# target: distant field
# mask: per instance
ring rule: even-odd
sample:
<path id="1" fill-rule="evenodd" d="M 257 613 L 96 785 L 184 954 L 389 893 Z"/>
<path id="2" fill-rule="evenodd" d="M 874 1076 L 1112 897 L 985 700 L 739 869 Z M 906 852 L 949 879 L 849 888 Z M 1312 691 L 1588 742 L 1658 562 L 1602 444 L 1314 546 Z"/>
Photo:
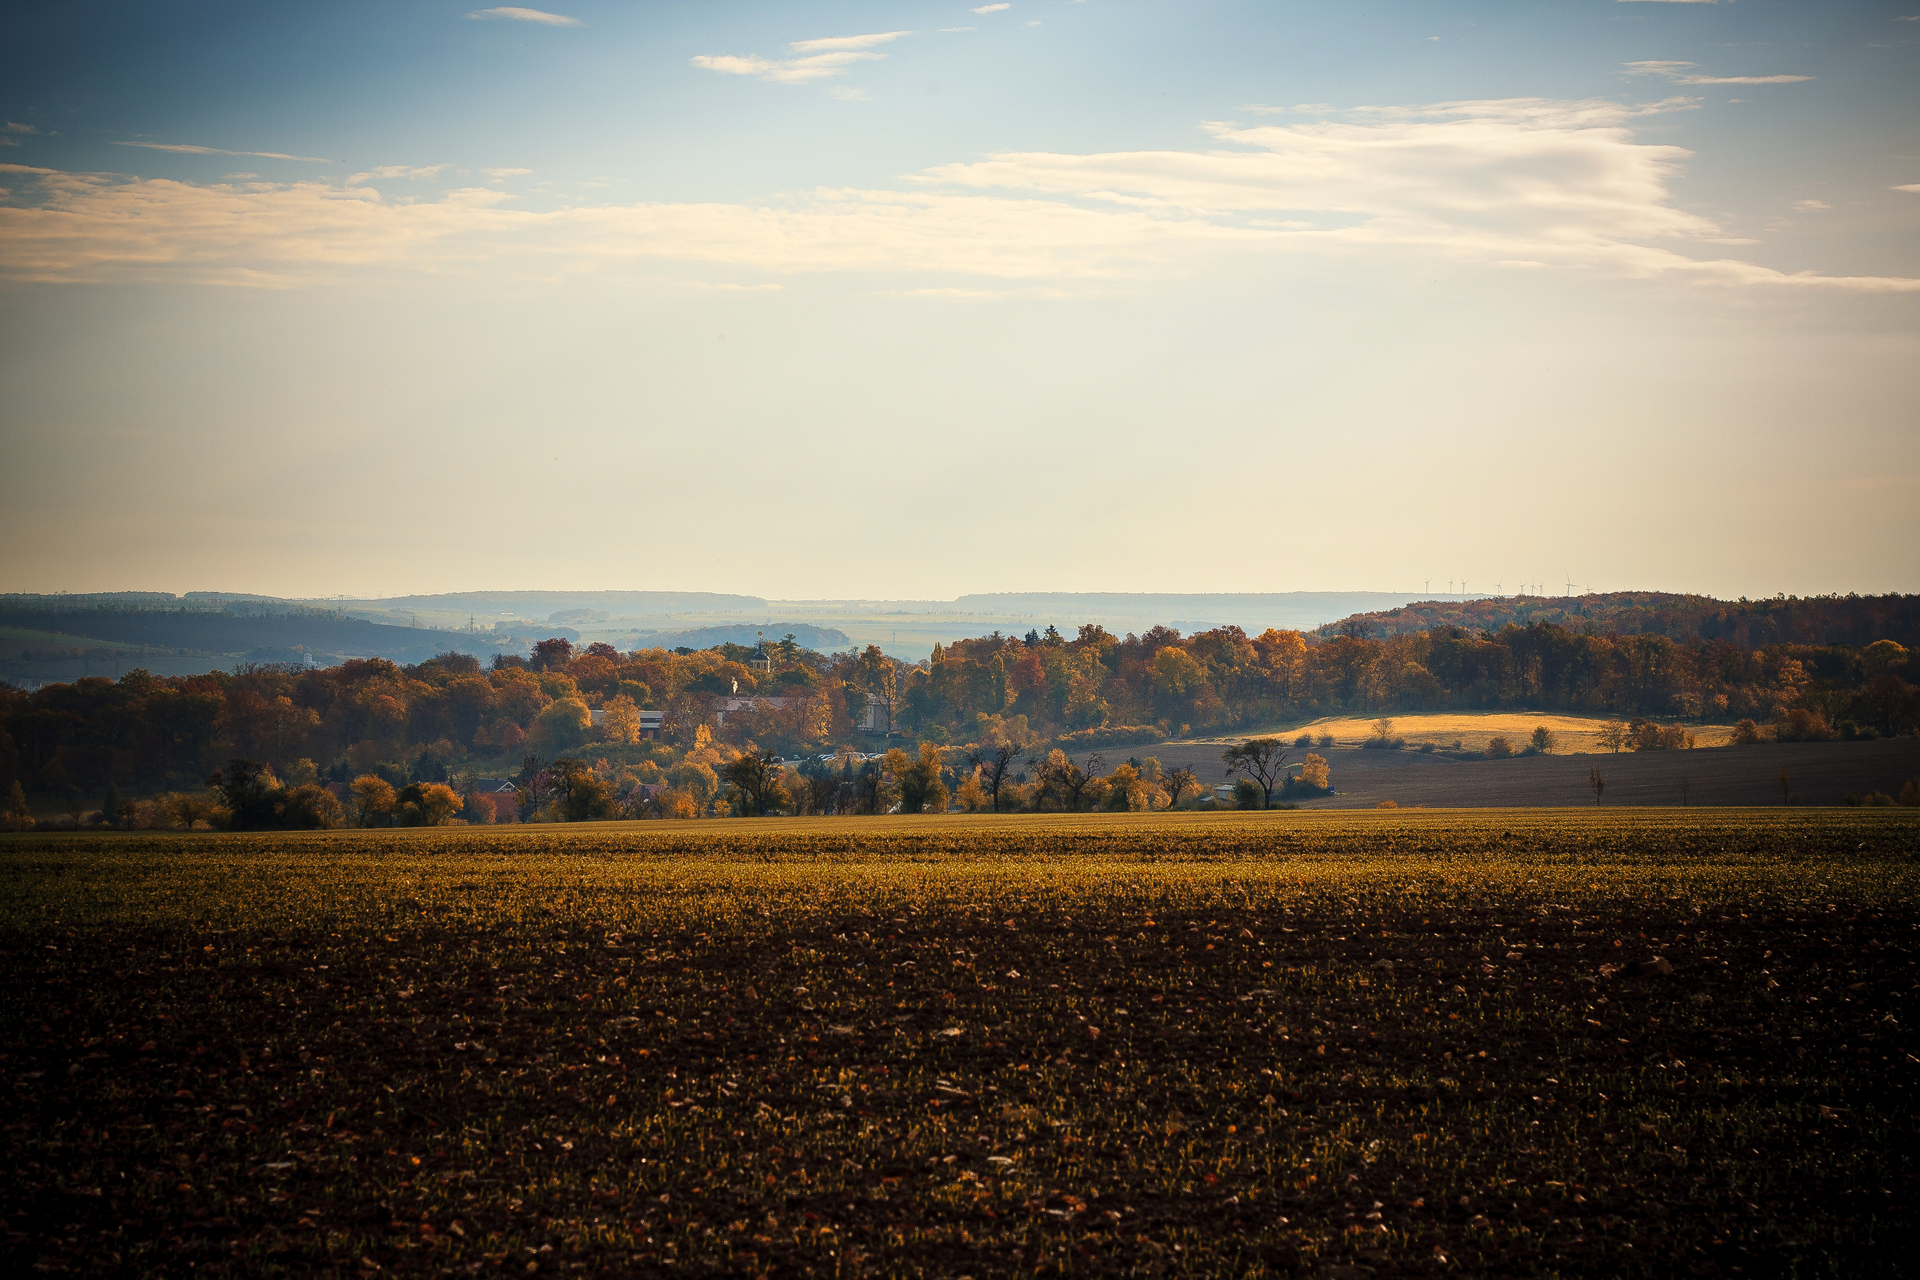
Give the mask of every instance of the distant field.
<path id="1" fill-rule="evenodd" d="M 1411 748 L 1426 741 L 1445 748 L 1459 740 L 1467 749 L 1484 750 L 1490 737 L 1505 736 L 1516 751 L 1525 746 L 1536 728 L 1545 727 L 1556 736 L 1555 751 L 1564 755 L 1607 751 L 1598 742 L 1601 726 L 1609 717 L 1590 717 L 1528 712 L 1497 712 L 1393 715 L 1386 717 L 1394 722 L 1393 735 L 1405 738 Z M 1337 745 L 1356 746 L 1373 737 L 1377 717 L 1330 717 L 1272 732 L 1290 740 L 1302 732 L 1332 735 Z M 1700 746 L 1721 744 L 1729 734 L 1726 726 L 1692 726 Z"/>
<path id="2" fill-rule="evenodd" d="M 1479 807 L 1584 807 L 1596 804 L 1588 774 L 1597 770 L 1607 782 L 1601 803 L 1616 806 L 1775 806 L 1786 802 L 1778 777 L 1784 771 L 1797 804 L 1840 805 L 1848 794 L 1897 794 L 1906 780 L 1920 776 L 1920 738 L 1872 741 L 1750 745 L 1689 750 L 1541 756 L 1496 760 L 1451 758 L 1436 754 L 1337 747 L 1327 753 L 1335 795 L 1306 803 L 1309 808 L 1370 808 L 1384 800 L 1440 808 Z M 1220 744 L 1169 743 L 1135 750 L 1135 755 L 1154 755 L 1166 767 L 1188 765 L 1209 788 L 1226 779 Z"/>
<path id="3" fill-rule="evenodd" d="M 0 836 L 0 1047 L 12 1093 L 0 1140 L 0 1259 L 8 1271 L 231 1274 L 1156 1275 L 1896 1276 L 1917 1242 L 1914 992 L 1920 975 L 1920 815 L 1910 811 L 1489 812 L 769 820 L 262 836 Z"/>
<path id="4" fill-rule="evenodd" d="M 138 652 L 142 645 L 12 627 L 0 626 L 0 658 L 15 657 L 21 649 L 62 651 L 73 648 Z"/>

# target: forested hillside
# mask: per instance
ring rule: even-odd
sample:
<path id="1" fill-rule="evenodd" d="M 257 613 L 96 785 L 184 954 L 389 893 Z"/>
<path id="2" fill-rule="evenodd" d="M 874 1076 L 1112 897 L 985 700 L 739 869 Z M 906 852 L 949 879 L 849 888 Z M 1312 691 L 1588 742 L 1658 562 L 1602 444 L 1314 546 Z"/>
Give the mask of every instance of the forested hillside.
<path id="1" fill-rule="evenodd" d="M 1451 627 L 1491 633 L 1506 627 L 1550 623 L 1575 632 L 1605 635 L 1656 635 L 1676 639 L 1720 640 L 1751 649 L 1780 644 L 1865 646 L 1883 638 L 1911 647 L 1920 641 L 1920 595 L 1836 596 L 1727 601 L 1701 596 L 1648 592 L 1625 592 L 1575 597 L 1521 597 L 1419 602 L 1378 612 L 1356 614 L 1315 629 L 1316 636 L 1388 637 Z"/>
<path id="2" fill-rule="evenodd" d="M 1071 639 L 1057 632 L 986 636 L 936 649 L 930 661 L 907 665 L 871 646 L 861 653 L 811 653 L 788 641 L 756 652 L 734 644 L 689 653 L 543 641 L 529 658 L 501 654 L 487 670 L 471 655 L 451 653 L 414 665 L 363 659 L 319 671 L 277 668 L 164 680 L 140 671 L 24 692 L 0 688 L 0 789 L 18 781 L 31 792 L 134 785 L 193 785 L 232 755 L 345 780 L 375 769 L 398 779 L 477 769 L 514 773 L 561 755 L 613 777 L 640 761 L 658 769 L 717 762 L 751 744 L 788 757 L 889 743 L 859 726 L 891 724 L 903 746 L 1007 746 L 1029 754 L 1145 743 L 1188 733 L 1270 731 L 1333 712 L 1374 714 L 1427 709 L 1536 708 L 1621 717 L 1753 722 L 1743 734 L 1785 740 L 1912 735 L 1920 725 L 1916 664 L 1902 643 L 1744 646 L 1721 639 L 1585 634 L 1547 623 L 1488 633 L 1451 628 L 1379 638 L 1217 628 L 1188 637 L 1166 627 L 1120 638 L 1087 624 Z M 662 712 L 662 740 L 642 743 L 638 709 Z"/>

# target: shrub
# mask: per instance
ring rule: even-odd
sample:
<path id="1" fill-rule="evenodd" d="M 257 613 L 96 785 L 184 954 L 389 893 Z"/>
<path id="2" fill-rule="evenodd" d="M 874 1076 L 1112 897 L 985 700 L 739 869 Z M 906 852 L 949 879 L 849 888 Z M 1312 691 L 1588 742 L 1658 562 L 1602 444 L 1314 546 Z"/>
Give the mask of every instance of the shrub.
<path id="1" fill-rule="evenodd" d="M 1055 746 L 1071 754 L 1084 750 L 1109 746 L 1161 742 L 1166 740 L 1167 734 L 1155 725 L 1118 725 L 1086 729 L 1062 735 L 1054 740 Z"/>
<path id="2" fill-rule="evenodd" d="M 446 825 L 455 812 L 461 807 L 461 801 L 451 788 L 441 783 L 412 783 L 398 793 L 398 824 L 405 827 Z"/>
<path id="3" fill-rule="evenodd" d="M 1294 740 L 1294 746 L 1299 749 L 1306 749 L 1311 748 L 1314 744 L 1314 735 L 1310 732 L 1303 732 Z"/>
<path id="4" fill-rule="evenodd" d="M 1920 807 L 1920 776 L 1906 782 L 1900 790 L 1897 801 L 1899 805 L 1906 807 Z"/>
<path id="5" fill-rule="evenodd" d="M 281 825 L 291 829 L 328 830 L 343 827 L 345 819 L 344 809 L 339 800 L 332 792 L 317 784 L 309 782 L 286 791 L 280 817 Z"/>
<path id="6" fill-rule="evenodd" d="M 1637 719 L 1632 722 L 1629 742 L 1634 751 L 1691 749 L 1695 744 L 1695 738 L 1679 724 L 1662 726 L 1650 720 Z"/>
<path id="7" fill-rule="evenodd" d="M 664 819 L 694 819 L 700 817 L 700 805 L 692 793 L 683 788 L 670 788 L 655 794 L 653 805 L 658 816 Z"/>
<path id="8" fill-rule="evenodd" d="M 1488 759 L 1503 759 L 1512 757 L 1515 753 L 1508 739 L 1502 736 L 1496 736 L 1489 739 L 1485 753 Z"/>
<path id="9" fill-rule="evenodd" d="M 1776 721 L 1773 727 L 1775 740 L 1782 742 L 1808 742 L 1832 740 L 1835 736 L 1834 731 L 1824 716 L 1818 712 L 1805 708 L 1792 708 Z"/>
<path id="10" fill-rule="evenodd" d="M 1242 777 L 1236 780 L 1233 791 L 1234 801 L 1237 807 L 1244 810 L 1258 810 L 1263 808 L 1265 803 L 1265 795 L 1261 787 L 1250 779 Z"/>
<path id="11" fill-rule="evenodd" d="M 1363 749 L 1381 749 L 1396 750 L 1403 749 L 1407 743 L 1404 737 L 1393 736 L 1394 721 L 1389 718 L 1382 718 L 1374 722 L 1372 735 L 1361 744 Z"/>
<path id="12" fill-rule="evenodd" d="M 1400 807 L 1397 802 L 1390 799 L 1379 801 L 1374 807 L 1377 809 L 1397 809 Z"/>
<path id="13" fill-rule="evenodd" d="M 1730 732 L 1726 745 L 1756 745 L 1762 741 L 1759 729 L 1752 719 L 1740 719 Z"/>
<path id="14" fill-rule="evenodd" d="M 1544 754 L 1551 753 L 1557 745 L 1555 736 L 1552 731 L 1545 726 L 1537 726 L 1533 731 L 1530 738 L 1530 747 L 1539 753 Z"/>

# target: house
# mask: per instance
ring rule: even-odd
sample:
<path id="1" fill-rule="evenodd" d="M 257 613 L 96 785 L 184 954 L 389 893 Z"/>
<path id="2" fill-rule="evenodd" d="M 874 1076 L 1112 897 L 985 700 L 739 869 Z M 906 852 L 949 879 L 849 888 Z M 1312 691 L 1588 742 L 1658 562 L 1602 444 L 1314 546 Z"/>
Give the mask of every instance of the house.
<path id="1" fill-rule="evenodd" d="M 858 732 L 884 735 L 891 733 L 891 720 L 889 710 L 885 704 L 877 700 L 869 699 L 863 717 L 854 726 Z"/>
<path id="2" fill-rule="evenodd" d="M 640 729 L 642 733 L 657 736 L 662 726 L 664 713 L 659 710 L 639 710 Z M 591 723 L 596 727 L 602 724 L 605 716 L 605 708 L 592 708 L 590 712 Z"/>
<path id="3" fill-rule="evenodd" d="M 750 695 L 746 696 L 732 696 L 719 699 L 714 706 L 714 716 L 716 724 L 724 724 L 727 715 L 757 709 L 785 710 L 800 699 L 788 696 L 770 696 Z"/>
<path id="4" fill-rule="evenodd" d="M 494 811 L 496 823 L 511 823 L 517 821 L 518 787 L 513 780 L 498 778 L 482 778 L 476 780 L 471 794 L 475 802 L 489 804 Z"/>

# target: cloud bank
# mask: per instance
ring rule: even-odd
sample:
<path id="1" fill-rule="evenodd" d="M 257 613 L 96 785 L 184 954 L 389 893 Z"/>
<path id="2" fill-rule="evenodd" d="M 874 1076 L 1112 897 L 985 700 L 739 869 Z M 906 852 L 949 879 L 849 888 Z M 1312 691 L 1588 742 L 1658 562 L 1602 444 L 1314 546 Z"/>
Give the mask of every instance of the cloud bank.
<path id="1" fill-rule="evenodd" d="M 399 166 L 355 175 L 353 183 L 210 184 L 0 165 L 10 195 L 0 207 L 0 273 L 15 280 L 78 281 L 178 278 L 230 283 L 297 285 L 368 267 L 415 272 L 491 270 L 541 276 L 602 270 L 614 263 L 674 264 L 766 276 L 837 272 L 877 277 L 886 289 L 1072 288 L 1098 282 L 1162 279 L 1251 255 L 1428 256 L 1501 267 L 1549 268 L 1636 279 L 1692 279 L 1734 286 L 1789 286 L 1862 291 L 1920 291 L 1920 279 L 1792 273 L 1716 255 L 1729 238 L 1714 220 L 1673 206 L 1668 185 L 1690 152 L 1633 140 L 1635 119 L 1692 105 L 1685 99 L 1635 106 L 1600 100 L 1511 99 L 1358 110 L 1342 121 L 1208 125 L 1205 149 L 1092 153 L 1014 152 L 929 168 L 894 189 L 820 189 L 749 203 L 655 203 L 526 211 L 500 189 L 467 187 L 430 200 L 390 197 L 377 184 L 410 181 L 424 171 Z"/>

